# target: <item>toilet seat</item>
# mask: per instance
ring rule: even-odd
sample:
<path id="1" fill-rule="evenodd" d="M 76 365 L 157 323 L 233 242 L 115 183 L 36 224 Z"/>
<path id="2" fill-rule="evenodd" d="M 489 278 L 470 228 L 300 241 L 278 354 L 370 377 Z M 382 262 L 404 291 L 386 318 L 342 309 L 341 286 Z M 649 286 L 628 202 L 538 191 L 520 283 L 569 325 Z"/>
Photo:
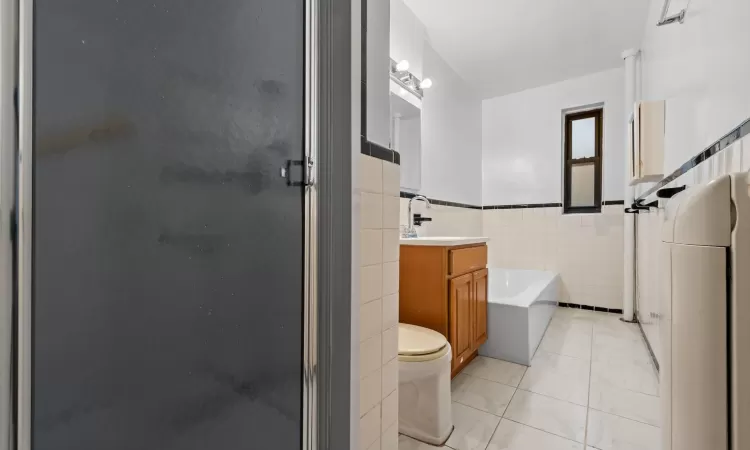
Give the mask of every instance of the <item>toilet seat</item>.
<path id="1" fill-rule="evenodd" d="M 399 345 L 398 357 L 399 361 L 408 362 L 422 362 L 435 360 L 440 358 L 450 351 L 446 338 L 441 334 L 433 330 L 413 325 L 400 323 L 399 326 L 398 347 Z"/>

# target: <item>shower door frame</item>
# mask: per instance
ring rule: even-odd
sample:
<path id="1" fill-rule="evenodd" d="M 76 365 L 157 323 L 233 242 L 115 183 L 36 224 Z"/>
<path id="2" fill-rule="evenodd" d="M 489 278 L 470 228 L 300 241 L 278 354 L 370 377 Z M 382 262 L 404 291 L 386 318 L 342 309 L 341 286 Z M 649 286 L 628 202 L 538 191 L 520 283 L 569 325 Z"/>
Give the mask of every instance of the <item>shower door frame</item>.
<path id="1" fill-rule="evenodd" d="M 14 277 L 14 266 L 13 237 L 15 221 L 15 210 L 16 142 L 17 128 L 16 123 L 15 88 L 17 81 L 17 0 L 0 0 L 0 233 L 0 403 L 0 450 L 9 450 L 13 447 L 14 421 L 14 376 L 15 364 L 13 359 L 14 353 Z"/>
<path id="2" fill-rule="evenodd" d="M 351 71 L 351 0 L 305 0 L 305 158 L 310 167 L 305 194 L 305 250 L 302 385 L 302 450 L 347 449 L 350 441 L 351 385 L 351 278 L 337 275 L 351 271 L 352 158 Z M 8 404 L 0 406 L 0 450 L 32 450 L 31 428 L 32 248 L 33 106 L 34 0 L 0 0 L 3 11 L 12 10 L 19 26 L 10 33 L 17 37 L 17 56 L 10 67 L 3 63 L 4 72 L 17 67 L 18 98 L 17 111 L 18 233 L 14 240 L 18 253 L 17 272 L 18 292 L 16 301 L 17 313 L 14 321 L 4 315 L 12 309 L 12 299 L 1 298 L 3 326 L 15 322 L 17 332 L 16 360 L 11 361 L 11 343 L 0 356 L 8 360 L 8 377 L 0 377 L 0 388 L 12 392 L 12 366 L 17 370 L 16 412 L 10 394 Z M 2 167 L 2 199 L 16 194 L 7 192 L 8 171 L 12 184 L 15 171 Z M 0 147 L 3 161 L 16 159 L 15 148 Z M 2 210 L 4 225 L 11 212 Z"/>

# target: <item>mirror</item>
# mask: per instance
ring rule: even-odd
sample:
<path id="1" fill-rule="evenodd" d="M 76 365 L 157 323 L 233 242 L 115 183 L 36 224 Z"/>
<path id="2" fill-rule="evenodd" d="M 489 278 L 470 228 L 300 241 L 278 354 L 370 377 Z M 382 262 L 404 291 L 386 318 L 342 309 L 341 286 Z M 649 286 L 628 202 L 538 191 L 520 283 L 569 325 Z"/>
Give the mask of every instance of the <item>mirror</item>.
<path id="1" fill-rule="evenodd" d="M 401 188 L 408 191 L 418 191 L 421 187 L 421 133 L 422 129 L 421 118 L 421 100 L 404 89 L 396 88 L 396 92 L 391 91 L 390 98 L 390 105 L 391 113 L 390 117 L 391 143 L 391 148 L 399 152 L 400 156 Z"/>

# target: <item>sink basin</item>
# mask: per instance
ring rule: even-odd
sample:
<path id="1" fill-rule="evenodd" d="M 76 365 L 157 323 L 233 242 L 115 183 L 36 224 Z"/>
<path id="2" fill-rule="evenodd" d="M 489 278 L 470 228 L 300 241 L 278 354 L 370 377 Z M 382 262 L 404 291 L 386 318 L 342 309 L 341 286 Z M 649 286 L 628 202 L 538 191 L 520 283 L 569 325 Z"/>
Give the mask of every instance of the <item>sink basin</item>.
<path id="1" fill-rule="evenodd" d="M 467 245 L 485 243 L 489 241 L 489 238 L 485 237 L 419 237 L 415 238 L 400 238 L 400 245 L 431 246 L 450 246 Z"/>

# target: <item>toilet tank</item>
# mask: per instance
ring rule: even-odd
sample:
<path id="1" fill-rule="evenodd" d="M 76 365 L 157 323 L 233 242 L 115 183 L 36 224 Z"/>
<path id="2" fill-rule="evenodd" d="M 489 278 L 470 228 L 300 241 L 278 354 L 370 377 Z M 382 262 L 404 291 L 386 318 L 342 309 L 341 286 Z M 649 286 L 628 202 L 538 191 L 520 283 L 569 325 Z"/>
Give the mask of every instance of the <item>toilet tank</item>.
<path id="1" fill-rule="evenodd" d="M 749 251 L 750 204 L 747 173 L 721 176 L 707 185 L 693 187 L 672 198 L 666 205 L 666 220 L 663 226 L 661 255 L 664 272 L 661 301 L 664 315 L 661 330 L 663 353 L 660 375 L 660 392 L 662 407 L 663 450 L 707 450 L 748 449 L 747 435 L 749 398 L 746 392 L 750 379 L 746 366 L 750 349 L 748 313 Z"/>

